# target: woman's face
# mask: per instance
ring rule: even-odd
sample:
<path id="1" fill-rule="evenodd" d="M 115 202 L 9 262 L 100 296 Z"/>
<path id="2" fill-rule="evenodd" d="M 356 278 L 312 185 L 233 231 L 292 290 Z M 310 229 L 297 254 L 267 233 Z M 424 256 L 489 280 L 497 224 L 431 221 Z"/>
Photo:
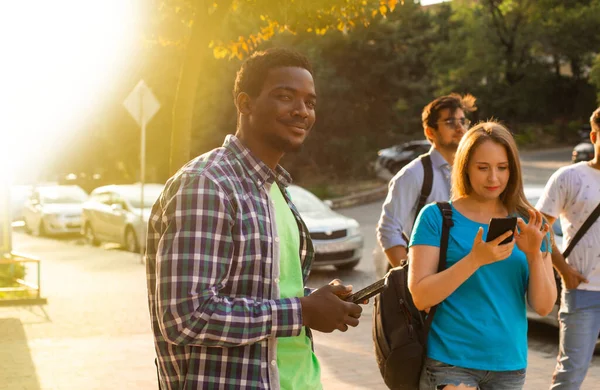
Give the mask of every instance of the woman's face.
<path id="1" fill-rule="evenodd" d="M 470 182 L 473 192 L 471 195 L 475 195 L 480 198 L 487 200 L 493 200 L 498 198 L 506 188 L 510 176 L 508 156 L 505 148 L 501 145 L 490 140 L 485 141 L 475 149 L 472 155 L 467 168 Z"/>

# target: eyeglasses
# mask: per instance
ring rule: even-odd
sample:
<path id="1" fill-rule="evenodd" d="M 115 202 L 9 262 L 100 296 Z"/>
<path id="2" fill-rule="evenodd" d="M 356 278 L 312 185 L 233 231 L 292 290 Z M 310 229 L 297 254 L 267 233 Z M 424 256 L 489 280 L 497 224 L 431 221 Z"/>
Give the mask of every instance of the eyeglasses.
<path id="1" fill-rule="evenodd" d="M 471 123 L 470 119 L 464 118 L 459 118 L 461 119 L 455 118 L 451 118 L 437 122 L 446 124 L 449 127 L 455 130 L 457 130 L 459 125 L 466 129 L 468 129 Z"/>

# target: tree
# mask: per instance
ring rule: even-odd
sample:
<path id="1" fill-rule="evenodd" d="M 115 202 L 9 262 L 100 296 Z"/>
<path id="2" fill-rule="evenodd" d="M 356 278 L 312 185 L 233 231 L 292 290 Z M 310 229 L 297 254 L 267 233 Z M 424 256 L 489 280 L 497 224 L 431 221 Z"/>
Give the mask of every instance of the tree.
<path id="1" fill-rule="evenodd" d="M 592 27 L 598 18 L 598 0 L 542 0 L 538 1 L 494 0 L 455 0 L 450 5 L 452 12 L 446 19 L 438 18 L 438 26 L 449 26 L 448 40 L 439 41 L 432 53 L 434 79 L 439 94 L 453 91 L 470 92 L 478 96 L 481 118 L 494 117 L 508 122 L 515 131 L 519 131 L 519 125 L 530 123 L 540 124 L 550 122 L 562 127 L 570 120 L 578 118 L 586 107 L 591 90 L 584 79 L 591 52 L 600 45 L 596 43 L 597 29 Z M 561 71 L 560 65 L 568 61 L 574 71 L 572 77 Z M 575 26 L 580 20 L 582 25 Z"/>
<path id="2" fill-rule="evenodd" d="M 597 104 L 600 105 L 600 54 L 598 54 L 595 58 L 590 74 L 590 82 L 595 86 L 597 94 Z"/>
<path id="3" fill-rule="evenodd" d="M 561 65 L 566 62 L 570 65 L 572 76 L 577 81 L 584 77 L 585 69 L 591 66 L 593 55 L 600 45 L 600 32 L 597 27 L 600 22 L 600 0 L 541 0 L 536 3 L 536 21 L 539 25 L 539 40 L 543 51 L 553 58 L 554 71 L 557 77 L 561 75 Z"/>
<path id="4" fill-rule="evenodd" d="M 190 155 L 191 134 L 194 105 L 198 82 L 202 76 L 201 70 L 204 62 L 212 55 L 219 57 L 239 58 L 252 52 L 260 43 L 270 39 L 277 33 L 285 32 L 296 33 L 305 31 L 324 36 L 329 30 L 338 30 L 346 32 L 358 25 L 367 25 L 378 15 L 384 16 L 396 8 L 399 0 L 288 0 L 284 1 L 268 0 L 216 0 L 212 1 L 196 0 L 162 1 L 163 12 L 182 14 L 181 24 L 189 26 L 189 37 L 186 43 L 173 109 L 170 164 L 172 172 L 188 160 Z M 185 41 L 187 37 L 180 37 L 175 42 Z M 247 23 L 239 23 L 240 19 Z"/>

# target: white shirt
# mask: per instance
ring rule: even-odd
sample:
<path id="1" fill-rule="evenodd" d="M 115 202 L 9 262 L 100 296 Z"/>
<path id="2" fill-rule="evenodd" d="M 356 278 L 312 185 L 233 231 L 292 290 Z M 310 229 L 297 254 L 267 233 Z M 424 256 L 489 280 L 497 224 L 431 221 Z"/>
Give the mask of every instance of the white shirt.
<path id="1" fill-rule="evenodd" d="M 402 168 L 390 181 L 387 197 L 383 205 L 382 212 L 377 228 L 377 237 L 381 247 L 385 250 L 398 245 L 409 247 L 402 235 L 403 232 L 409 239 L 416 216 L 416 210 L 424 179 L 424 170 L 421 161 L 417 158 Z M 450 196 L 451 166 L 433 146 L 430 151 L 433 173 L 432 190 L 425 203 L 449 200 Z"/>
<path id="2" fill-rule="evenodd" d="M 555 218 L 560 217 L 561 226 L 564 234 L 563 248 L 558 248 L 564 251 L 584 222 L 600 202 L 600 171 L 591 167 L 585 161 L 561 168 L 552 175 L 545 188 L 543 193 L 536 206 L 541 212 Z M 600 291 L 600 217 L 595 222 L 576 245 L 566 261 L 588 279 L 589 283 L 581 283 L 578 288 L 584 290 Z"/>

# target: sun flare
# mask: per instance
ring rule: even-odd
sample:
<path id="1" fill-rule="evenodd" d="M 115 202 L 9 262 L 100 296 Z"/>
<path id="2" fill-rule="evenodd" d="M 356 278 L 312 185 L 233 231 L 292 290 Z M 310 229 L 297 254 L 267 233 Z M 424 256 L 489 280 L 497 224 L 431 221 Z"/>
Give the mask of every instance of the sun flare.
<path id="1" fill-rule="evenodd" d="M 3 66 L 3 82 L 6 101 L 1 103 L 7 114 L 1 126 L 3 148 L 0 177 L 11 177 L 14 182 L 22 180 L 17 176 L 27 172 L 31 176 L 67 135 L 79 131 L 99 103 L 115 86 L 140 46 L 142 16 L 140 10 L 141 0 L 58 0 L 54 1 L 13 2 L 0 6 L 0 20 L 2 35 L 11 37 L 8 43 L 11 60 Z"/>

